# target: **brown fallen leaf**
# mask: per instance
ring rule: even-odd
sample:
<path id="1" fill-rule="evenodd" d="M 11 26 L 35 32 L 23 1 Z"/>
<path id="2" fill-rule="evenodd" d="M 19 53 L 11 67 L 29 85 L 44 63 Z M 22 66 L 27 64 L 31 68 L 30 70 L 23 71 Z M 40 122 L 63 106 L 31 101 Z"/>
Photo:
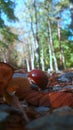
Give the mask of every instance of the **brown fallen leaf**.
<path id="1" fill-rule="evenodd" d="M 3 96 L 4 91 L 5 87 L 8 83 L 9 81 L 12 77 L 14 71 L 13 67 L 8 64 L 1 62 L 0 63 L 0 96 Z"/>
<path id="2" fill-rule="evenodd" d="M 34 90 L 31 90 L 27 91 L 27 92 L 23 94 L 24 100 L 25 98 L 27 102 L 32 105 L 37 106 L 48 106 L 49 107 L 50 106 L 52 108 L 56 108 L 64 106 L 68 106 L 73 107 L 73 93 L 71 92 L 64 92 L 66 91 L 62 92 L 63 91 L 55 92 L 39 92 Z"/>
<path id="3" fill-rule="evenodd" d="M 30 89 L 30 84 L 28 79 L 27 78 L 19 77 L 15 77 L 17 78 L 12 78 L 7 85 L 6 88 L 4 95 L 4 97 L 7 103 L 14 107 L 16 107 L 22 112 L 23 116 L 27 123 L 28 121 L 29 123 L 29 120 L 25 111 L 24 111 L 22 106 L 19 100 L 20 98 L 21 100 L 22 91 L 24 93 L 28 90 Z"/>
<path id="4" fill-rule="evenodd" d="M 0 63 L 0 96 L 3 96 L 4 99 L 8 104 L 13 106 L 14 107 L 20 108 L 19 109 L 22 113 L 24 118 L 28 123 L 29 121 L 29 120 L 26 113 L 23 109 L 21 104 L 18 98 L 15 94 L 16 91 L 18 91 L 18 94 L 23 92 L 20 92 L 27 89 L 30 87 L 29 81 L 27 81 L 27 79 L 20 78 L 20 80 L 17 78 L 11 79 L 14 71 L 13 66 L 12 68 L 9 64 L 1 62 Z"/>
<path id="5" fill-rule="evenodd" d="M 23 94 L 24 93 L 29 90 L 30 90 L 30 84 L 28 79 L 23 77 L 14 77 L 16 78 L 12 78 L 8 83 L 6 87 L 6 91 L 10 94 L 13 93 L 15 93 L 18 98 L 20 99 Z"/>
<path id="6" fill-rule="evenodd" d="M 73 107 L 73 93 L 69 92 L 66 93 L 64 90 L 64 92 L 60 91 L 62 92 L 53 92 L 49 94 L 49 98 L 50 104 L 52 108 L 56 108 L 64 106 L 68 106 Z"/>

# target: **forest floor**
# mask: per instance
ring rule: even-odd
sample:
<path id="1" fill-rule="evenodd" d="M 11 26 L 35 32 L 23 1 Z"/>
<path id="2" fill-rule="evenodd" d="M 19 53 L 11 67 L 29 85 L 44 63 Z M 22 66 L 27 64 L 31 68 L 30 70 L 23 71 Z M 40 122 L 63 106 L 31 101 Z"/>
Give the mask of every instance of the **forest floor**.
<path id="1" fill-rule="evenodd" d="M 16 108 L 9 105 L 5 102 L 3 100 L 1 96 L 0 99 L 0 130 L 73 130 L 73 70 L 71 69 L 57 73 L 55 72 L 48 74 L 48 83 L 47 88 L 46 88 L 43 90 L 37 91 L 39 90 L 32 90 L 29 92 L 27 92 L 25 96 L 27 100 L 25 102 L 25 98 L 24 100 L 20 100 L 23 110 L 26 114 L 28 116 L 29 120 L 28 122 L 23 118 L 23 114 Z M 27 77 L 27 73 L 15 72 L 13 76 L 14 77 Z M 29 96 L 29 101 L 28 99 Z"/>

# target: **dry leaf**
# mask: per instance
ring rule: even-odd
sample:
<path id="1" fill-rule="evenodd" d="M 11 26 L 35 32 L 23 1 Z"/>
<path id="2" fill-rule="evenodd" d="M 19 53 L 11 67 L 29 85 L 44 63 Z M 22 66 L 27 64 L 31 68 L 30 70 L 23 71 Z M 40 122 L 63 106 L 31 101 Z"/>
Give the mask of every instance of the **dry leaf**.
<path id="1" fill-rule="evenodd" d="M 55 92 L 39 92 L 34 90 L 30 90 L 32 91 L 29 91 L 25 93 L 24 94 L 24 100 L 25 98 L 27 102 L 32 105 L 37 106 L 50 106 L 52 108 L 56 108 L 64 106 L 68 106 L 73 107 L 73 93 L 71 92 L 61 92 L 63 91 Z"/>
<path id="2" fill-rule="evenodd" d="M 12 78 L 9 82 L 6 88 L 6 91 L 10 94 L 14 92 L 16 93 L 17 97 L 19 97 L 19 99 L 22 99 L 23 93 L 24 93 L 28 90 L 30 90 L 30 84 L 28 79 L 27 78 L 19 77 L 15 77 L 17 78 Z"/>
<path id="3" fill-rule="evenodd" d="M 0 96 L 3 96 L 4 90 L 9 81 L 12 77 L 14 71 L 13 67 L 12 67 L 8 64 L 1 62 L 0 63 Z"/>

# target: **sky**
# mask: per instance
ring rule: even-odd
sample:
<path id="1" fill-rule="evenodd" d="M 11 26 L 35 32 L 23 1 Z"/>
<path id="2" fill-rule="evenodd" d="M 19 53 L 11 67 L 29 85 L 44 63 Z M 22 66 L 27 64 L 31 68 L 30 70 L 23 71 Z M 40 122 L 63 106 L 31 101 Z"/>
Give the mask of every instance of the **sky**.
<path id="1" fill-rule="evenodd" d="M 6 15 L 3 14 L 3 19 L 5 20 L 5 24 L 11 26 L 20 27 L 20 25 L 24 26 L 24 27 L 26 31 L 29 27 L 30 26 L 26 26 L 25 22 L 19 17 L 23 11 L 24 10 L 23 6 L 24 8 L 24 1 L 27 1 L 25 0 L 13 0 L 11 1 L 15 1 L 16 5 L 15 11 L 15 15 L 19 18 L 20 22 L 12 23 L 8 21 Z M 62 29 L 67 29 L 68 28 L 68 24 L 69 26 L 71 22 L 71 14 L 69 9 L 64 10 L 60 15 L 61 15 L 61 23 L 60 24 L 62 25 Z M 56 4 L 62 0 L 52 0 L 54 4 L 55 1 L 55 5 Z M 70 36 L 69 39 L 70 41 L 72 39 L 73 41 L 73 37 Z M 69 30 L 73 33 L 71 29 Z M 6 0 L 6 1 L 7 1 L 8 0 Z"/>

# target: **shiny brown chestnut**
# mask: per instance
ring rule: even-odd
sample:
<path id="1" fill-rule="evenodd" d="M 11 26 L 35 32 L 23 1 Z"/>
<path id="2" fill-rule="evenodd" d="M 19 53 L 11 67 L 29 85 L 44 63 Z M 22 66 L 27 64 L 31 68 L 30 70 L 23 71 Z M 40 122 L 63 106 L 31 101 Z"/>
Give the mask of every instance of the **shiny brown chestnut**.
<path id="1" fill-rule="evenodd" d="M 48 83 L 48 78 L 47 74 L 43 71 L 39 69 L 35 69 L 31 70 L 28 74 L 28 78 L 30 78 L 30 81 L 35 84 L 38 85 L 39 88 L 44 89 L 45 89 Z"/>

